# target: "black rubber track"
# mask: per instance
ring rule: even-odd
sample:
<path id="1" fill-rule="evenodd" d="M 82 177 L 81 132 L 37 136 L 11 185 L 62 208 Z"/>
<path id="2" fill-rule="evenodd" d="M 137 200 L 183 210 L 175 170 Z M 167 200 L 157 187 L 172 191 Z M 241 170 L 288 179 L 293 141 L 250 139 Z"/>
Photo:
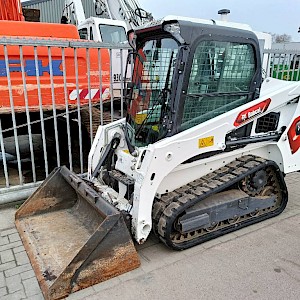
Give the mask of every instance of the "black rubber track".
<path id="1" fill-rule="evenodd" d="M 242 157 L 207 175 L 165 195 L 160 199 L 155 199 L 153 210 L 153 230 L 160 239 L 163 242 L 169 247 L 176 250 L 183 250 L 189 248 L 225 234 L 278 215 L 285 209 L 288 198 L 288 194 L 283 174 L 275 162 L 251 155 L 247 155 Z M 189 208 L 206 198 L 212 195 L 239 185 L 247 177 L 262 169 L 266 170 L 273 175 L 268 178 L 268 183 L 277 193 L 276 195 L 279 200 L 278 207 L 261 215 L 248 217 L 237 223 L 233 224 L 229 224 L 219 229 L 200 235 L 194 234 L 195 238 L 191 237 L 181 242 L 174 242 L 173 239 L 175 228 L 174 224 L 178 218 Z"/>

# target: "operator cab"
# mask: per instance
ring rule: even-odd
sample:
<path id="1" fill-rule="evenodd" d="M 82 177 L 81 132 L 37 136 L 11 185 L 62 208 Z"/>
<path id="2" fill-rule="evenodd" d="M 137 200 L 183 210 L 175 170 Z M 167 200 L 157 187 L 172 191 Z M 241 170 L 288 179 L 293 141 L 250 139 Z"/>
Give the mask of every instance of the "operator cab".
<path id="1" fill-rule="evenodd" d="M 150 25 L 138 28 L 135 32 L 135 46 L 134 67 L 130 100 L 128 104 L 128 114 L 127 119 L 130 139 L 134 146 L 145 146 L 166 137 L 188 129 L 253 100 L 258 97 L 261 80 L 261 65 L 258 40 L 256 36 L 248 25 L 217 21 L 169 17 Z"/>

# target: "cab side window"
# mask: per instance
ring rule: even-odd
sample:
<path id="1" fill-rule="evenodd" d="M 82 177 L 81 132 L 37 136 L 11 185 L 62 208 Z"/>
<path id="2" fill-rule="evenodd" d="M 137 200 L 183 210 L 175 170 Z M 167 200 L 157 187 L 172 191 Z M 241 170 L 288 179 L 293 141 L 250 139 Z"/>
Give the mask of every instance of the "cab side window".
<path id="1" fill-rule="evenodd" d="M 186 98 L 184 105 L 181 131 L 192 127 L 226 112 L 246 103 L 253 99 L 253 94 L 251 91 L 251 85 L 256 69 L 255 56 L 253 47 L 249 44 L 243 44 L 230 42 L 208 41 L 201 41 L 196 49 L 193 60 Z"/>
<path id="2" fill-rule="evenodd" d="M 78 30 L 80 38 L 81 39 L 87 40 L 88 38 L 88 33 L 87 28 L 83 28 Z"/>

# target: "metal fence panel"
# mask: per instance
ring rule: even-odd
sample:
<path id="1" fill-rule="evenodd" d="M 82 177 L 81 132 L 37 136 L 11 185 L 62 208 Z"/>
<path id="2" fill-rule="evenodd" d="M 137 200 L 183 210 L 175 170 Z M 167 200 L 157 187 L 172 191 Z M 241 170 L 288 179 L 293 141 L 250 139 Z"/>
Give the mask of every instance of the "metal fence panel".
<path id="1" fill-rule="evenodd" d="M 1 170 L 0 179 L 0 204 L 7 201 L 7 193 L 14 190 L 19 195 L 21 190 L 32 189 L 32 184 L 36 185 L 47 177 L 53 168 L 64 164 L 72 170 L 80 174 L 87 170 L 87 161 L 89 150 L 98 126 L 123 116 L 123 106 L 120 102 L 124 84 L 122 76 L 121 83 L 115 83 L 111 72 L 113 64 L 125 63 L 121 54 L 119 60 L 112 62 L 112 51 L 128 52 L 128 48 L 123 45 L 106 45 L 93 42 L 78 41 L 40 40 L 0 38 L 0 166 Z"/>
<path id="2" fill-rule="evenodd" d="M 54 167 L 65 165 L 76 173 L 84 173 L 87 169 L 87 161 L 89 150 L 98 126 L 124 116 L 124 98 L 123 93 L 124 75 L 121 76 L 121 82 L 116 82 L 112 72 L 112 64 L 120 64 L 121 75 L 128 69 L 132 69 L 132 60 L 129 66 L 125 67 L 128 48 L 122 45 L 101 44 L 89 41 L 76 41 L 37 39 L 0 38 L 0 169 L 0 204 L 9 201 L 8 196 L 12 200 L 19 199 L 20 195 L 26 195 L 34 190 L 39 183 L 47 177 Z M 268 63 L 263 69 L 264 77 L 270 76 L 284 80 L 299 80 L 299 66 L 300 50 L 265 50 L 264 54 Z"/>
<path id="3" fill-rule="evenodd" d="M 271 77 L 284 80 L 297 81 L 299 80 L 299 70 L 300 50 L 273 49 L 264 50 L 264 56 L 267 57 L 268 62 L 266 66 L 263 66 L 263 71 L 264 77 Z"/>

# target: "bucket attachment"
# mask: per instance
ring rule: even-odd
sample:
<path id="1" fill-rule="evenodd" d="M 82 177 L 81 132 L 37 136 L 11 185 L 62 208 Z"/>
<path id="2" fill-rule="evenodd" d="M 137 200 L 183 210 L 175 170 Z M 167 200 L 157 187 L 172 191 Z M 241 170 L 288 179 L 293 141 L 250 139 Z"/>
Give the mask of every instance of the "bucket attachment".
<path id="1" fill-rule="evenodd" d="M 65 166 L 54 170 L 32 196 L 17 210 L 15 223 L 38 280 L 43 293 L 46 299 L 61 299 L 71 293 L 111 278 L 137 268 L 140 264 L 139 258 L 132 241 L 122 215 L 117 209 L 106 201 L 80 178 L 71 172 Z"/>

